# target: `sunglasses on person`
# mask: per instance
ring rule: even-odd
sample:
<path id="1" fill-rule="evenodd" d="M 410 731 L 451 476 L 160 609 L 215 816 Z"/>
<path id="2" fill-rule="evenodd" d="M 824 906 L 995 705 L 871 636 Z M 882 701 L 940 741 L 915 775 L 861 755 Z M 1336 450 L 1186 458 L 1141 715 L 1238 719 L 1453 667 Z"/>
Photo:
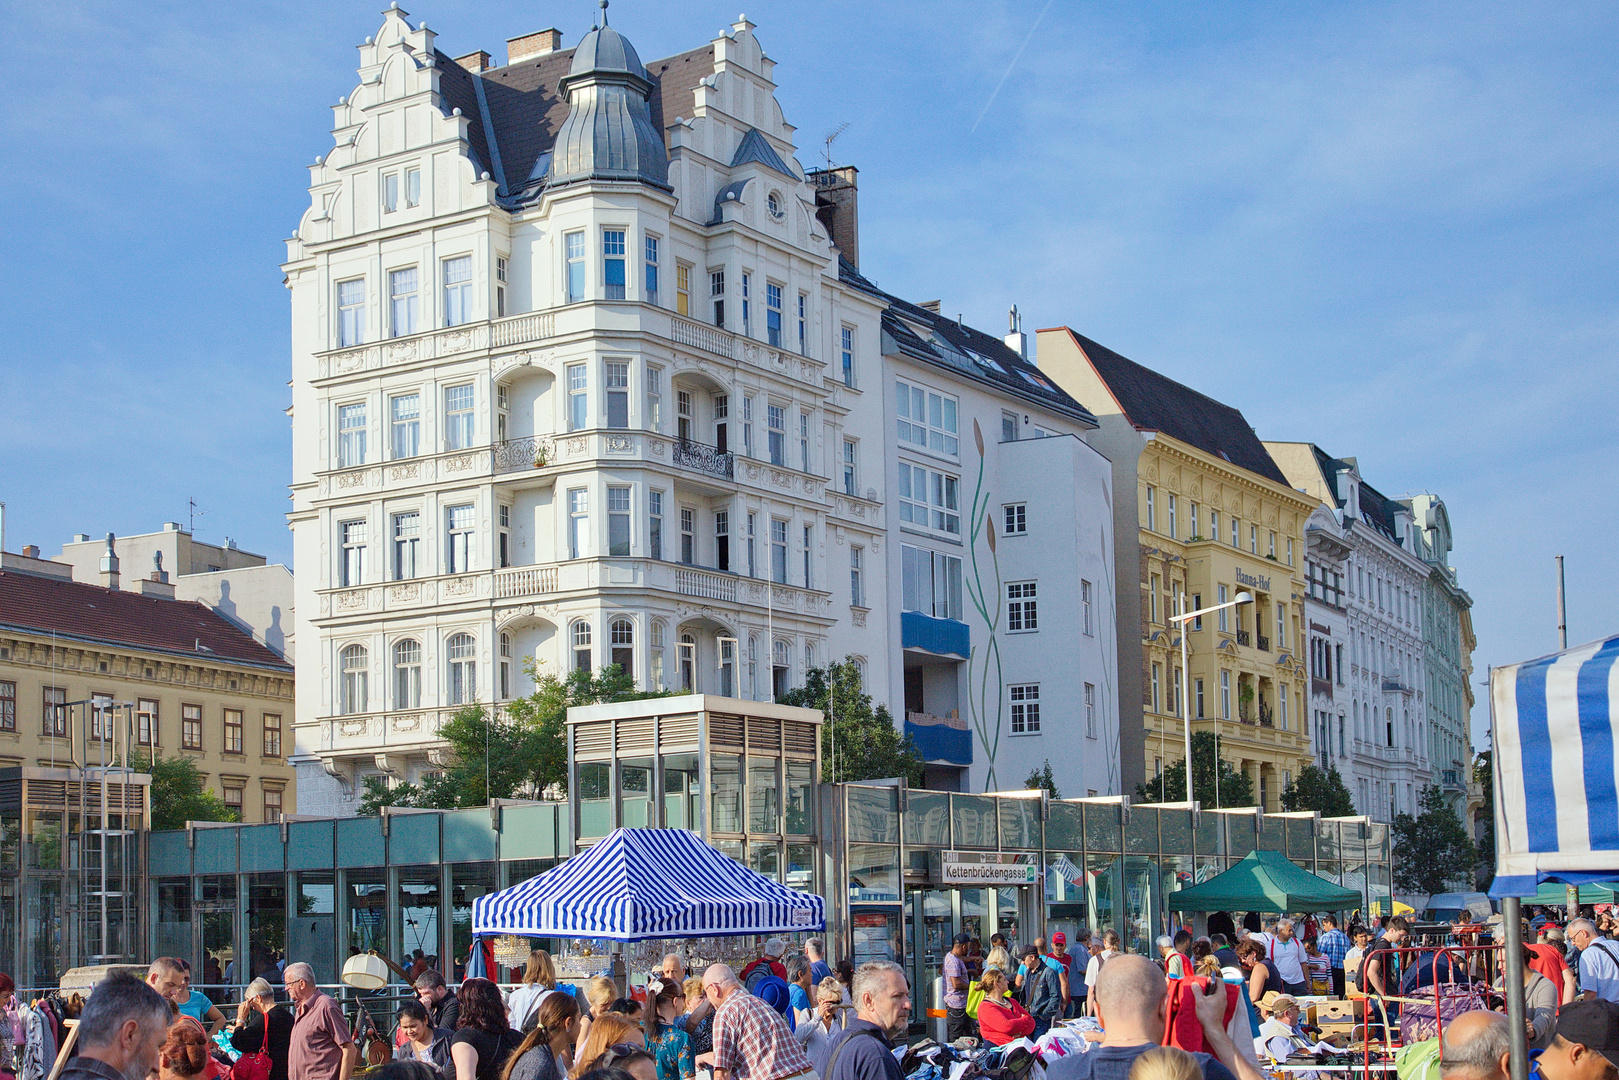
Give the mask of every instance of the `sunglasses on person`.
<path id="1" fill-rule="evenodd" d="M 645 1047 L 626 1043 L 620 1043 L 608 1047 L 597 1059 L 592 1068 L 603 1069 L 616 1067 L 639 1056 L 650 1056 Z"/>

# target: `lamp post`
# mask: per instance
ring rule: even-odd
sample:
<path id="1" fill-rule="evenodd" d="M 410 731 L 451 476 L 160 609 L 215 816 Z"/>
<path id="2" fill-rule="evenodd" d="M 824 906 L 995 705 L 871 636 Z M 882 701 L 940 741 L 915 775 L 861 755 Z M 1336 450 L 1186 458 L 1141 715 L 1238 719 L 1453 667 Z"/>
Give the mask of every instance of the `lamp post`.
<path id="1" fill-rule="evenodd" d="M 1180 614 L 1171 617 L 1169 621 L 1179 623 L 1180 631 L 1181 668 L 1180 703 L 1184 725 L 1186 782 L 1186 801 L 1190 807 L 1194 799 L 1191 730 L 1191 721 L 1188 703 L 1189 688 L 1188 651 L 1187 637 L 1189 621 L 1198 617 L 1253 601 L 1253 595 L 1247 591 L 1239 591 L 1233 600 L 1189 612 L 1185 610 L 1187 593 L 1183 587 L 1179 597 Z M 1218 758 L 1215 763 L 1215 773 L 1218 778 Z"/>

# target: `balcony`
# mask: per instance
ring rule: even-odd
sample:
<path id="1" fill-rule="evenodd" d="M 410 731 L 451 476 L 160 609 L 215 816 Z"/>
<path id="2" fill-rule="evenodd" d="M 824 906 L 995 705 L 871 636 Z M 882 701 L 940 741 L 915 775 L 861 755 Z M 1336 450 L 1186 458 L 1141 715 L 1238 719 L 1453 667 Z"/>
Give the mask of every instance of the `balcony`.
<path id="1" fill-rule="evenodd" d="M 1312 695 L 1325 697 L 1330 701 L 1333 697 L 1333 684 L 1330 680 L 1314 677 L 1312 677 L 1311 684 Z"/>
<path id="2" fill-rule="evenodd" d="M 1270 651 L 1270 639 L 1262 634 L 1257 637 L 1257 648 L 1262 651 Z"/>
<path id="3" fill-rule="evenodd" d="M 1239 629 L 1236 633 L 1237 641 L 1240 646 L 1252 646 L 1252 638 L 1249 632 Z"/>
<path id="4" fill-rule="evenodd" d="M 725 480 L 733 480 L 733 454 L 714 447 L 687 441 L 676 441 L 673 450 L 673 462 L 679 467 Z"/>
<path id="5" fill-rule="evenodd" d="M 737 599 L 737 577 L 729 574 L 679 567 L 675 571 L 675 591 L 682 595 L 732 602 Z"/>
<path id="6" fill-rule="evenodd" d="M 966 722 L 958 715 L 943 717 L 915 711 L 907 711 L 904 730 L 927 762 L 964 766 L 971 766 L 973 757 L 971 733 Z"/>
<path id="7" fill-rule="evenodd" d="M 735 341 L 731 334 L 724 330 L 676 315 L 671 318 L 671 337 L 677 343 L 704 350 L 731 359 L 735 359 Z"/>
<path id="8" fill-rule="evenodd" d="M 903 611 L 901 615 L 903 649 L 916 649 L 937 655 L 965 658 L 971 654 L 970 629 L 966 623 L 955 620 L 933 617 L 917 611 Z"/>
<path id="9" fill-rule="evenodd" d="M 333 378 L 392 365 L 507 347 L 545 339 L 555 335 L 555 319 L 551 312 L 514 315 L 503 319 L 428 330 L 414 335 L 390 338 L 374 343 L 319 352 L 318 379 Z"/>
<path id="10" fill-rule="evenodd" d="M 522 567 L 498 572 L 495 579 L 495 599 L 507 599 L 544 595 L 557 592 L 558 570 L 555 565 Z"/>
<path id="11" fill-rule="evenodd" d="M 1261 701 L 1258 707 L 1259 721 L 1260 725 L 1266 727 L 1274 727 L 1274 713 L 1271 706 Z"/>
<path id="12" fill-rule="evenodd" d="M 493 472 L 500 474 L 526 469 L 540 469 L 556 461 L 556 449 L 552 437 L 533 436 L 495 443 L 492 456 Z"/>

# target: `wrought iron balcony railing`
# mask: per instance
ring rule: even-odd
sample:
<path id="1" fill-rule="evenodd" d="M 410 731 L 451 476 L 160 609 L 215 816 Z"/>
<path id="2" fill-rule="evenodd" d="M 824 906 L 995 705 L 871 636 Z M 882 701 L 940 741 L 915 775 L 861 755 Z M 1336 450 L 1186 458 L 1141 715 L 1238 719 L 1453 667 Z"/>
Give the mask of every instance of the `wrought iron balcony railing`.
<path id="1" fill-rule="evenodd" d="M 722 451 L 715 447 L 688 441 L 678 441 L 674 444 L 673 457 L 674 463 L 678 466 L 727 480 L 733 479 L 733 456 L 730 452 Z"/>

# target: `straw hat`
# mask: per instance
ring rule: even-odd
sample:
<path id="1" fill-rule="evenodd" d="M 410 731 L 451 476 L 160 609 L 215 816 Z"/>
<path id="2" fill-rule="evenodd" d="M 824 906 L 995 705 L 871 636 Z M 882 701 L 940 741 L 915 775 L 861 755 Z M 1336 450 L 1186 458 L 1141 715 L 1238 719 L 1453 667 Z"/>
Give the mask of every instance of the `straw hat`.
<path id="1" fill-rule="evenodd" d="M 1265 993 L 1259 1002 L 1259 1006 L 1267 1012 L 1276 1013 L 1297 1006 L 1297 1000 L 1290 995 L 1272 990 Z"/>

